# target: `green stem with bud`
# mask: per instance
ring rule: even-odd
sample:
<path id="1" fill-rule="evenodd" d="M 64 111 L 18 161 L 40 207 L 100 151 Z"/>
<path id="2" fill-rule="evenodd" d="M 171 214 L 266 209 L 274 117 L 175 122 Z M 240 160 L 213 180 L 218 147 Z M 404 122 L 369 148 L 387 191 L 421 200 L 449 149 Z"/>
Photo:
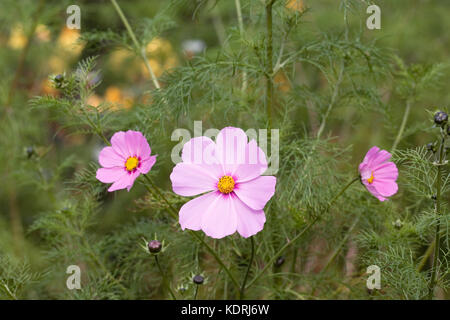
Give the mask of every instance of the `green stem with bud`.
<path id="1" fill-rule="evenodd" d="M 276 252 L 265 266 L 250 282 L 247 286 L 247 289 L 257 281 L 264 273 L 270 266 L 272 266 L 276 259 L 281 256 L 283 252 L 299 239 L 317 223 L 320 219 L 320 215 L 317 215 L 311 223 L 298 234 L 291 240 L 286 243 L 283 247 Z M 331 199 L 322 215 L 327 213 L 336 200 L 355 182 L 361 178 L 357 177 L 348 183 Z"/>
<path id="2" fill-rule="evenodd" d="M 202 237 L 192 230 L 188 230 L 189 234 L 195 238 L 205 246 L 208 251 L 212 254 L 215 259 L 224 270 L 232 281 L 236 288 L 240 287 L 238 282 L 231 272 L 229 268 L 225 264 L 218 254 Z M 147 185 L 145 183 L 144 185 L 149 192 L 155 195 L 155 194 L 164 201 L 167 205 L 171 214 L 174 219 L 178 219 L 178 212 L 166 198 L 150 177 L 144 174 L 143 175 L 147 182 L 151 185 L 152 189 Z"/>
<path id="3" fill-rule="evenodd" d="M 446 133 L 441 126 L 441 142 L 439 150 L 439 162 L 435 165 L 437 165 L 436 195 L 435 215 L 437 220 L 435 232 L 435 241 L 433 263 L 431 273 L 432 271 L 428 296 L 429 301 L 433 298 L 434 290 L 436 284 L 436 280 L 438 272 L 439 263 L 440 245 L 440 224 L 441 206 L 442 172 L 442 168 L 444 164 L 445 143 Z"/>

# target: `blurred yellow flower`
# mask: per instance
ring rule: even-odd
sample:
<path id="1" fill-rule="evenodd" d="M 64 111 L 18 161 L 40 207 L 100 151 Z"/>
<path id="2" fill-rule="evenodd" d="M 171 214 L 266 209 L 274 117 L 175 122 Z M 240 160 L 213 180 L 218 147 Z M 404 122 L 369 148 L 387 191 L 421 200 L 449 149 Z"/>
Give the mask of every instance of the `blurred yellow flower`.
<path id="1" fill-rule="evenodd" d="M 87 104 L 97 108 L 103 101 L 103 99 L 99 96 L 96 94 L 94 94 L 90 96 L 89 97 L 87 100 Z"/>
<path id="2" fill-rule="evenodd" d="M 151 40 L 148 44 L 147 43 L 146 50 L 147 54 L 157 54 L 172 55 L 173 51 L 172 46 L 169 41 L 158 37 L 157 37 Z"/>
<path id="3" fill-rule="evenodd" d="M 274 77 L 274 82 L 278 89 L 283 92 L 288 92 L 291 88 L 291 86 L 286 76 L 283 71 L 278 71 Z"/>
<path id="4" fill-rule="evenodd" d="M 104 98 L 106 102 L 109 102 L 113 104 L 113 107 L 122 107 L 126 109 L 127 109 L 131 108 L 133 101 L 133 99 L 129 96 L 123 93 L 123 91 L 119 88 L 115 86 L 110 86 L 106 89 L 105 93 Z"/>
<path id="5" fill-rule="evenodd" d="M 48 61 L 47 62 L 49 69 L 50 73 L 55 74 L 61 73 L 68 67 L 67 60 L 66 61 L 63 57 L 54 55 L 54 56 L 49 57 Z"/>
<path id="6" fill-rule="evenodd" d="M 286 7 L 286 8 L 294 10 L 301 12 L 303 12 L 304 11 L 306 7 L 303 0 L 291 0 L 287 2 Z"/>
<path id="7" fill-rule="evenodd" d="M 49 79 L 44 79 L 41 84 L 41 90 L 42 94 L 55 96 L 58 95 L 59 91 L 55 88 Z"/>
<path id="8" fill-rule="evenodd" d="M 26 44 L 27 40 L 27 38 L 24 32 L 23 27 L 21 24 L 17 24 L 12 28 L 8 42 L 8 46 L 16 50 L 24 48 Z"/>
<path id="9" fill-rule="evenodd" d="M 80 44 L 78 40 L 80 36 L 80 31 L 76 29 L 70 29 L 66 27 L 64 27 L 60 33 L 58 38 L 57 41 L 58 46 L 66 52 L 72 56 L 78 56 L 84 48 L 84 44 L 81 43 Z"/>
<path id="10" fill-rule="evenodd" d="M 169 41 L 158 37 L 157 37 L 147 44 L 146 49 L 146 53 L 151 67 L 156 77 L 162 76 L 163 72 L 175 67 L 178 63 L 177 59 L 172 46 Z M 145 76 L 149 77 L 147 69 L 143 62 L 141 65 Z"/>
<path id="11" fill-rule="evenodd" d="M 155 38 L 146 45 L 145 49 L 148 62 L 156 77 L 160 77 L 166 70 L 176 67 L 178 63 L 178 60 L 172 46 L 169 41 L 161 38 Z M 124 74 L 126 78 L 133 79 L 137 77 L 142 77 L 149 78 L 149 73 L 145 64 L 141 58 L 136 56 L 135 54 L 125 49 L 118 49 L 111 53 L 109 57 L 108 63 L 111 69 L 115 72 Z"/>
<path id="12" fill-rule="evenodd" d="M 36 26 L 36 29 L 35 34 L 38 40 L 42 42 L 49 42 L 51 39 L 51 33 L 49 29 L 46 25 L 40 24 Z"/>

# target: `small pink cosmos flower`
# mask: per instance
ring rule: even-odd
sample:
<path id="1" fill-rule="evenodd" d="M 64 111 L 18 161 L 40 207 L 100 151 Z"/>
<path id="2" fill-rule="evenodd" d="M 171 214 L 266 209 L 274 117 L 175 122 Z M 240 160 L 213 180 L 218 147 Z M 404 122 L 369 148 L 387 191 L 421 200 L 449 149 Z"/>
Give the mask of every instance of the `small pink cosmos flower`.
<path id="1" fill-rule="evenodd" d="M 388 161 L 391 157 L 390 153 L 384 150 L 380 150 L 377 146 L 373 146 L 367 153 L 363 161 L 359 166 L 359 171 L 362 183 L 365 185 L 369 192 L 381 201 L 385 201 L 389 197 L 395 194 L 398 190 L 398 186 L 396 182 L 398 175 L 398 169 L 394 163 Z"/>
<path id="2" fill-rule="evenodd" d="M 263 209 L 275 192 L 276 178 L 272 176 L 261 176 L 267 169 L 267 163 L 264 153 L 257 145 L 255 139 L 248 142 L 248 138 L 242 129 L 230 127 L 226 127 L 219 132 L 215 143 L 209 137 L 197 137 L 192 139 L 184 145 L 182 152 L 182 161 L 175 166 L 171 175 L 172 187 L 174 192 L 183 196 L 201 195 L 183 205 L 179 213 L 179 221 L 182 229 L 202 230 L 209 236 L 215 238 L 222 238 L 237 232 L 242 236 L 246 238 L 254 235 L 263 229 L 266 219 Z"/>
<path id="3" fill-rule="evenodd" d="M 156 156 L 150 156 L 151 149 L 147 141 L 141 132 L 129 130 L 126 132 L 121 131 L 115 133 L 111 139 L 111 146 L 104 147 L 99 155 L 99 162 L 102 167 L 97 170 L 96 178 L 104 183 L 113 183 L 108 190 L 110 192 L 125 188 L 129 191 L 133 185 L 135 180 L 139 175 L 148 173 L 156 161 Z"/>

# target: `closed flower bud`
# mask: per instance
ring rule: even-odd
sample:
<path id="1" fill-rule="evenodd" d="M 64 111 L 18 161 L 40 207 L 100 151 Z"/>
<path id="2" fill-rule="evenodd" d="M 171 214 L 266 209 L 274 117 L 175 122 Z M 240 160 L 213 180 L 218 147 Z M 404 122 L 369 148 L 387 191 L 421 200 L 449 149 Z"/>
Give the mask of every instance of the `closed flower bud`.
<path id="1" fill-rule="evenodd" d="M 200 275 L 195 275 L 192 280 L 193 280 L 194 283 L 198 285 L 200 285 L 204 283 L 204 277 Z"/>
<path id="2" fill-rule="evenodd" d="M 155 254 L 160 252 L 162 248 L 162 243 L 160 241 L 156 240 L 153 240 L 148 243 L 148 248 L 149 252 Z"/>
<path id="3" fill-rule="evenodd" d="M 62 82 L 64 80 L 64 76 L 61 74 L 59 74 L 54 77 L 55 82 Z"/>
<path id="4" fill-rule="evenodd" d="M 436 152 L 436 146 L 432 143 L 428 143 L 427 146 L 427 150 L 434 153 Z"/>
<path id="5" fill-rule="evenodd" d="M 438 111 L 434 116 L 434 121 L 436 125 L 441 126 L 445 125 L 446 124 L 448 120 L 448 114 L 442 111 Z"/>
<path id="6" fill-rule="evenodd" d="M 395 227 L 393 228 L 396 228 L 398 230 L 402 228 L 403 226 L 403 222 L 399 219 L 396 220 L 396 221 L 391 224 Z"/>
<path id="7" fill-rule="evenodd" d="M 283 256 L 279 256 L 281 257 L 278 257 L 274 264 L 276 267 L 280 267 L 284 264 L 285 260 L 285 257 Z"/>
<path id="8" fill-rule="evenodd" d="M 180 285 L 177 289 L 178 292 L 183 295 L 183 294 L 187 292 L 188 288 L 186 286 L 182 285 Z"/>
<path id="9" fill-rule="evenodd" d="M 28 147 L 26 147 L 25 152 L 28 159 L 30 159 L 35 153 L 34 148 L 30 146 Z"/>

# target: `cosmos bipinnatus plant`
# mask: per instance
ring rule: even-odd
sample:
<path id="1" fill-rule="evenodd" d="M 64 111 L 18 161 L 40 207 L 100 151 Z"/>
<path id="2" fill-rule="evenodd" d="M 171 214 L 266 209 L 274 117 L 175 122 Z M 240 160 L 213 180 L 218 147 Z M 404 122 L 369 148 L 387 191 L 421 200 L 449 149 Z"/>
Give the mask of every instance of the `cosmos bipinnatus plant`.
<path id="1" fill-rule="evenodd" d="M 83 19 L 77 42 L 84 50 L 69 63 L 63 59 L 74 49 L 59 46 L 55 37 L 41 34 L 45 26 L 60 26 L 60 10 L 38 4 L 45 1 L 7 1 L 1 1 L 0 19 L 9 33 L 1 34 L 4 80 L 0 81 L 0 92 L 7 92 L 0 111 L 0 174 L 5 187 L 0 190 L 0 206 L 8 215 L 0 215 L 0 298 L 14 299 L 248 299 L 430 299 L 448 296 L 449 280 L 448 144 L 450 128 L 446 112 L 437 110 L 424 122 L 424 106 L 445 98 L 446 65 L 438 62 L 445 53 L 445 43 L 431 52 L 412 37 L 398 43 L 393 27 L 402 35 L 406 27 L 390 17 L 409 8 L 405 1 L 390 2 L 382 17 L 390 23 L 377 32 L 364 29 L 369 1 L 248 0 L 142 1 L 83 2 L 83 13 L 104 12 L 95 19 Z M 70 290 L 66 285 L 68 265 L 81 269 L 81 289 Z M 382 288 L 367 290 L 368 266 L 379 266 Z M 225 158 L 251 154 L 257 162 L 228 163 Z M 406 26 L 412 32 L 433 36 L 418 23 Z M 203 44 L 200 51 L 189 51 L 181 45 L 186 42 Z M 279 153 L 278 172 L 265 173 Z M 13 12 L 24 14 L 20 25 L 9 15 Z M 223 143 L 231 137 L 241 142 L 229 148 Z M 267 132 L 267 143 L 258 136 L 259 130 Z M 202 132 L 196 132 L 194 122 L 202 122 Z M 180 130 L 191 134 L 178 142 Z M 437 17 L 433 24 L 445 31 Z M 205 131 L 214 128 L 217 133 L 210 135 Z M 421 6 L 431 11 L 428 1 Z M 174 152 L 182 159 L 173 161 Z"/>

